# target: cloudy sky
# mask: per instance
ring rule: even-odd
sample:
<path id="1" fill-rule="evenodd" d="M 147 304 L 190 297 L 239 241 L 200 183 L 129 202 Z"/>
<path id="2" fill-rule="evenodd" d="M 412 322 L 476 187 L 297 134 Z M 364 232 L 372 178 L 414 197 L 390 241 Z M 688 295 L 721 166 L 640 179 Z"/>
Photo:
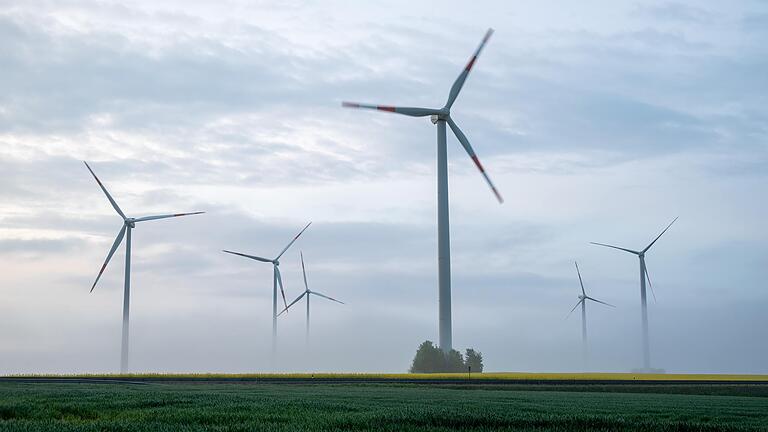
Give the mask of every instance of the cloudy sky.
<path id="1" fill-rule="evenodd" d="M 579 289 L 573 262 L 578 259 L 589 294 L 618 307 L 588 306 L 592 370 L 625 371 L 640 366 L 638 260 L 629 254 L 589 245 L 590 240 L 641 249 L 675 216 L 681 217 L 646 258 L 658 301 L 649 305 L 653 366 L 676 372 L 768 373 L 768 244 L 766 191 L 768 173 L 768 5 L 765 1 L 629 2 L 365 2 L 319 1 L 115 2 L 4 0 L 0 8 L 0 373 L 116 371 L 119 361 L 124 251 L 120 248 L 93 294 L 88 291 L 121 223 L 81 161 L 87 160 L 129 216 L 204 209 L 205 215 L 139 224 L 134 232 L 131 311 L 132 369 L 144 371 L 258 371 L 270 369 L 271 267 L 220 252 L 223 248 L 274 256 L 306 222 L 314 224 L 281 261 L 288 298 L 302 292 L 298 251 L 304 250 L 310 286 L 348 304 L 313 300 L 311 344 L 305 347 L 303 309 L 280 316 L 277 370 L 405 372 L 420 341 L 437 339 L 435 131 L 429 120 L 340 108 L 341 100 L 438 107 L 488 26 L 496 30 L 452 110 L 507 202 L 499 206 L 454 137 L 449 136 L 454 345 L 482 350 L 488 371 L 582 371 L 579 316 L 564 317 L 576 302 Z"/>

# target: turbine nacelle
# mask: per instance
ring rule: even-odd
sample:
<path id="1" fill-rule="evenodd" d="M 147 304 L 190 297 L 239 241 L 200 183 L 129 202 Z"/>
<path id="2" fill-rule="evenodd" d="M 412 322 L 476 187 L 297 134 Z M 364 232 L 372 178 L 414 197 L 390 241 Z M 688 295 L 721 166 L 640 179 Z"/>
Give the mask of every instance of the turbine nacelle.
<path id="1" fill-rule="evenodd" d="M 285 306 L 287 307 L 287 303 L 281 275 L 279 268 L 280 262 L 279 260 L 285 253 L 296 241 L 311 224 L 313 222 L 309 222 L 284 248 L 277 256 L 276 258 L 272 259 L 227 250 L 223 250 L 223 252 L 248 258 L 256 261 L 273 264 L 273 283 L 278 286 Z M 274 312 L 276 318 L 277 314 L 276 309 Z"/>
<path id="2" fill-rule="evenodd" d="M 85 165 L 96 181 L 110 203 L 119 216 L 123 219 L 124 225 L 119 232 L 91 288 L 91 292 L 93 291 L 105 269 L 115 252 L 122 242 L 128 228 L 132 229 L 135 228 L 135 223 L 145 221 L 200 214 L 205 212 L 198 212 L 182 213 L 148 216 L 137 218 L 127 217 L 121 209 L 103 184 L 88 164 L 87 162 L 83 161 Z M 126 280 L 128 280 L 129 275 L 126 275 Z"/>
<path id="3" fill-rule="evenodd" d="M 448 98 L 444 106 L 438 109 L 432 108 L 406 107 L 350 102 L 343 101 L 341 106 L 349 108 L 368 109 L 390 112 L 415 117 L 424 117 L 429 116 L 432 123 L 437 124 L 441 121 L 445 121 L 480 172 L 491 189 L 499 203 L 503 203 L 503 199 L 485 171 L 466 136 L 450 116 L 450 110 L 461 90 L 469 73 L 483 48 L 494 31 L 490 28 L 486 33 L 477 49 L 451 87 Z"/>
<path id="4" fill-rule="evenodd" d="M 651 248 L 665 233 L 676 221 L 680 217 L 675 217 L 660 234 L 642 250 L 638 251 L 608 244 L 593 242 L 589 242 L 592 244 L 619 250 L 637 255 L 640 260 L 642 272 L 641 277 L 641 285 L 647 280 L 655 302 L 656 298 L 655 293 L 648 272 L 647 268 L 644 263 L 644 259 L 645 255 Z"/>
<path id="5" fill-rule="evenodd" d="M 345 303 L 338 300 L 323 294 L 319 292 L 314 292 L 309 289 L 306 274 L 305 266 L 303 258 L 303 252 L 300 252 L 302 272 L 305 289 L 300 295 L 283 309 L 278 315 L 278 316 L 288 311 L 288 309 L 299 301 L 306 296 L 307 298 L 307 310 L 309 310 L 309 299 L 310 295 L 315 295 L 326 299 L 332 301 L 342 304 Z"/>
<path id="6" fill-rule="evenodd" d="M 582 294 L 578 295 L 579 300 L 573 308 L 566 317 L 566 320 L 574 310 L 579 306 L 585 304 L 587 300 L 603 304 L 611 307 L 615 307 L 615 306 L 594 298 L 586 295 L 582 278 L 580 274 L 580 270 L 577 262 L 574 262 L 578 277 Z"/>
<path id="7" fill-rule="evenodd" d="M 430 115 L 430 119 L 433 124 L 437 124 L 439 120 L 447 121 L 450 117 L 450 111 L 449 109 L 444 107 L 445 108 L 443 108 L 439 110 L 435 110 L 435 114 Z"/>

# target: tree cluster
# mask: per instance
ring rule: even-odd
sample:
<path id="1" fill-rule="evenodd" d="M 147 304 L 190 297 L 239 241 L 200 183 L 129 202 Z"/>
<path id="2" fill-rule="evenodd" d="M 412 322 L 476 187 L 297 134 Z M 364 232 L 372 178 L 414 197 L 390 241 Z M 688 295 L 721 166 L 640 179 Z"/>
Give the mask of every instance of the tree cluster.
<path id="1" fill-rule="evenodd" d="M 410 373 L 434 373 L 469 372 L 483 372 L 483 362 L 482 353 L 470 348 L 466 350 L 464 355 L 457 351 L 453 350 L 446 354 L 441 350 L 431 341 L 428 340 L 420 344 L 410 368 Z"/>

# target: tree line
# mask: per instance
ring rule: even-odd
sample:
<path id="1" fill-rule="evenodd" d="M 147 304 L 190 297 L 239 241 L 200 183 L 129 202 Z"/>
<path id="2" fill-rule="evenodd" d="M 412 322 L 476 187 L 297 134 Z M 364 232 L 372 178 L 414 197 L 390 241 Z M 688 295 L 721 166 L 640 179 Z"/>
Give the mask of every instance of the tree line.
<path id="1" fill-rule="evenodd" d="M 410 369 L 410 373 L 440 373 L 479 372 L 483 372 L 483 362 L 482 353 L 471 348 L 466 349 L 464 356 L 459 351 L 451 350 L 447 355 L 441 350 L 431 341 L 428 340 L 421 343 L 413 359 Z"/>

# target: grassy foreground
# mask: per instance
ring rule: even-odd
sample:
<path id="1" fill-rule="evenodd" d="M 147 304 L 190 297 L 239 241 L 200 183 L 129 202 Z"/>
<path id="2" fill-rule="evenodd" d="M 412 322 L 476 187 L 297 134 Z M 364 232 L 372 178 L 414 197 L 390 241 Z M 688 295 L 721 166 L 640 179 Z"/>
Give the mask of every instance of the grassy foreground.
<path id="1" fill-rule="evenodd" d="M 224 430 L 305 431 L 373 430 L 392 431 L 477 431 L 500 430 L 574 431 L 601 430 L 626 431 L 768 431 L 768 392 L 763 384 L 726 385 L 685 385 L 685 392 L 702 394 L 670 394 L 676 387 L 620 385 L 620 390 L 601 391 L 602 387 L 566 385 L 526 386 L 355 384 L 306 385 L 298 384 L 223 385 L 203 384 L 144 384 L 0 383 L 0 431 L 99 431 L 103 430 L 172 431 Z M 720 387 L 720 395 L 706 395 L 711 387 Z M 524 390 L 535 387 L 538 391 Z"/>

